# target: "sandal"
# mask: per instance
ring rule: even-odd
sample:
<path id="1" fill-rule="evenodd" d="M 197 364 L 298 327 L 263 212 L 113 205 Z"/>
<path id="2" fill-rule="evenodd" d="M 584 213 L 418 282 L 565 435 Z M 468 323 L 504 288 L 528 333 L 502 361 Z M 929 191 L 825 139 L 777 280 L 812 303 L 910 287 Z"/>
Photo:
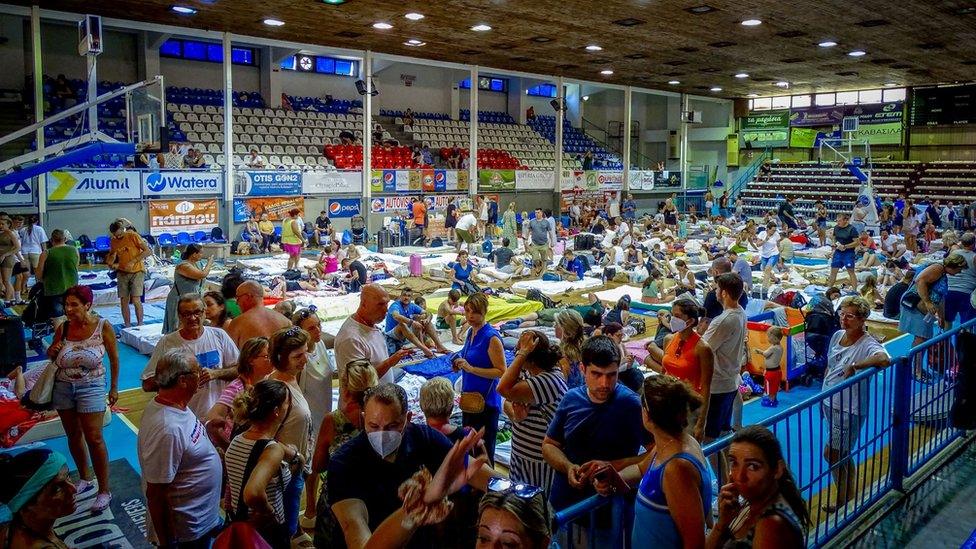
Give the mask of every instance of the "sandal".
<path id="1" fill-rule="evenodd" d="M 312 538 L 308 534 L 304 532 L 296 536 L 291 539 L 291 549 L 314 549 L 314 544 Z"/>
<path id="2" fill-rule="evenodd" d="M 91 513 L 98 513 L 108 508 L 112 499 L 112 493 L 98 493 L 90 509 Z"/>
<path id="3" fill-rule="evenodd" d="M 299 522 L 300 528 L 307 530 L 311 530 L 315 528 L 316 520 L 316 516 L 308 517 L 303 514 L 299 518 Z"/>

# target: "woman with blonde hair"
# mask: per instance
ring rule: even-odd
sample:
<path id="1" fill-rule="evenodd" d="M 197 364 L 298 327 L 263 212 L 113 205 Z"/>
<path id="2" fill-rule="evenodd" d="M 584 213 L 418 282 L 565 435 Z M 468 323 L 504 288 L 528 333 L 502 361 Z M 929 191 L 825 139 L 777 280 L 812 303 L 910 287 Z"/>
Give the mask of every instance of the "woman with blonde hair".
<path id="1" fill-rule="evenodd" d="M 247 388 L 252 386 L 266 377 L 273 369 L 270 360 L 268 337 L 256 337 L 247 340 L 241 348 L 237 366 L 238 377 L 229 383 L 208 413 L 204 421 L 209 436 L 214 445 L 220 450 L 225 450 L 229 444 L 234 427 L 233 404 L 236 397 Z"/>
<path id="2" fill-rule="evenodd" d="M 559 362 L 560 368 L 565 376 L 568 389 L 578 387 L 584 383 L 581 367 L 583 343 L 586 337 L 583 318 L 579 312 L 569 309 L 556 314 L 554 327 L 555 333 L 560 342 L 559 347 L 562 357 Z"/>
<path id="3" fill-rule="evenodd" d="M 329 547 L 338 542 L 331 534 L 341 531 L 327 502 L 327 480 L 326 473 L 331 456 L 345 443 L 359 435 L 362 428 L 362 414 L 365 392 L 378 384 L 377 372 L 368 360 L 354 360 L 339 371 L 339 400 L 338 407 L 324 418 L 319 427 L 309 475 L 308 490 L 314 494 L 317 484 L 321 484 L 316 505 L 307 506 L 301 520 L 301 528 L 306 529 L 315 529 L 315 547 Z"/>

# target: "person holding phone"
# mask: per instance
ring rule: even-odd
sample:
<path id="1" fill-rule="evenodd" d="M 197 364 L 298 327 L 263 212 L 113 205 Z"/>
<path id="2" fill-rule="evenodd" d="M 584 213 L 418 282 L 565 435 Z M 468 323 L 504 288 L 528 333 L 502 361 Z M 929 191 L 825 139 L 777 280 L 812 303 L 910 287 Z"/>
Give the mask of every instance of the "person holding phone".
<path id="1" fill-rule="evenodd" d="M 706 544 L 707 549 L 744 546 L 761 548 L 770 547 L 781 549 L 805 547 L 804 532 L 810 521 L 806 504 L 785 461 L 779 441 L 766 427 L 752 424 L 737 432 L 733 437 L 729 452 L 729 483 L 721 487 L 718 499 L 719 517 L 708 536 Z"/>
<path id="2" fill-rule="evenodd" d="M 643 425 L 653 436 L 655 443 L 651 450 L 639 457 L 639 461 L 619 470 L 606 463 L 593 464 L 592 484 L 599 494 L 609 496 L 636 487 L 639 493 L 635 506 L 634 525 L 631 538 L 633 547 L 702 547 L 705 543 L 705 529 L 709 518 L 712 494 L 711 479 L 703 452 L 697 440 L 686 432 L 690 415 L 702 405 L 702 399 L 688 383 L 669 375 L 657 375 L 645 379 L 641 400 Z"/>

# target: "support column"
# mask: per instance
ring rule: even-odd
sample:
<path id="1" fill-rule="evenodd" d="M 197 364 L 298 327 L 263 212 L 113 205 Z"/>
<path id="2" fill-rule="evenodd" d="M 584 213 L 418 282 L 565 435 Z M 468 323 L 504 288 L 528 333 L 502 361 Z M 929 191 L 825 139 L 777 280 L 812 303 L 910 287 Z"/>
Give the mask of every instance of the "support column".
<path id="1" fill-rule="evenodd" d="M 230 241 L 233 231 L 233 223 L 234 205 L 233 200 L 235 177 L 234 173 L 233 112 L 232 56 L 232 44 L 230 34 L 225 32 L 222 37 L 223 55 L 224 99 L 224 190 L 223 195 L 226 209 L 227 229 L 227 237 Z"/>
<path id="2" fill-rule="evenodd" d="M 473 197 L 478 193 L 478 125 L 479 73 L 478 66 L 471 66 L 469 77 L 471 84 L 469 96 L 469 166 L 468 170 L 469 188 L 469 195 Z"/>
<path id="3" fill-rule="evenodd" d="M 555 162 L 555 180 L 554 193 L 556 197 L 556 206 L 555 210 L 559 210 L 559 218 L 562 215 L 560 195 L 561 187 L 561 178 L 563 170 L 563 138 L 566 101 L 566 95 L 563 76 L 559 76 L 556 81 L 557 91 L 557 96 L 556 100 L 560 106 L 560 110 L 556 112 L 555 142 L 554 146 Z"/>
<path id="4" fill-rule="evenodd" d="M 31 8 L 31 17 L 30 21 L 31 31 L 33 78 L 34 122 L 39 122 L 44 119 L 43 80 L 43 72 L 41 42 L 41 32 L 40 7 L 34 4 Z M 47 188 L 45 176 L 37 176 L 34 187 L 37 191 L 38 197 L 39 224 L 44 225 L 47 221 Z M 39 127 L 36 131 L 36 150 L 41 150 L 45 147 L 44 127 Z"/>
<path id="5" fill-rule="evenodd" d="M 361 210 L 366 223 L 367 234 L 369 234 L 370 222 L 370 202 L 372 190 L 371 185 L 371 147 L 372 127 L 373 55 L 371 51 L 366 51 L 362 66 L 363 70 L 362 77 L 366 84 L 367 93 L 363 97 L 363 135 L 362 139 L 363 153 L 362 181 L 363 189 L 363 201 Z"/>
<path id="6" fill-rule="evenodd" d="M 688 184 L 688 152 L 689 148 L 688 131 L 688 124 L 684 121 L 685 113 L 690 110 L 690 97 L 686 94 L 682 94 L 680 99 L 679 128 L 680 143 L 679 148 L 679 168 L 681 175 L 681 190 L 686 191 Z"/>
<path id="7" fill-rule="evenodd" d="M 623 191 L 629 191 L 629 174 L 631 166 L 632 130 L 632 87 L 628 86 L 624 89 L 624 125 L 622 153 L 623 173 Z"/>

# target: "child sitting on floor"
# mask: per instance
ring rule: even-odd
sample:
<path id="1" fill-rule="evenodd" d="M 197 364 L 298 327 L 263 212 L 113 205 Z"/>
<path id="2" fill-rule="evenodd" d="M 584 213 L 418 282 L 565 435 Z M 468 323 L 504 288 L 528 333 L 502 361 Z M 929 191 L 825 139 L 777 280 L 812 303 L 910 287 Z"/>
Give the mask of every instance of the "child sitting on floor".
<path id="1" fill-rule="evenodd" d="M 763 397 L 761 404 L 766 407 L 774 407 L 778 406 L 777 394 L 782 380 L 782 375 L 781 362 L 783 354 L 783 349 L 781 345 L 781 341 L 783 337 L 783 330 L 779 327 L 773 326 L 768 329 L 766 333 L 770 347 L 764 350 L 756 349 L 755 353 L 764 356 L 765 373 L 764 375 L 767 395 Z"/>
<path id="2" fill-rule="evenodd" d="M 453 289 L 448 293 L 448 298 L 439 305 L 437 313 L 437 320 L 436 327 L 439 329 L 450 328 L 453 343 L 460 345 L 463 344 L 462 335 L 466 329 L 466 323 L 463 321 L 464 317 L 464 309 L 460 302 L 461 294 L 459 290 Z M 462 320 L 460 328 L 458 326 L 458 319 Z"/>

